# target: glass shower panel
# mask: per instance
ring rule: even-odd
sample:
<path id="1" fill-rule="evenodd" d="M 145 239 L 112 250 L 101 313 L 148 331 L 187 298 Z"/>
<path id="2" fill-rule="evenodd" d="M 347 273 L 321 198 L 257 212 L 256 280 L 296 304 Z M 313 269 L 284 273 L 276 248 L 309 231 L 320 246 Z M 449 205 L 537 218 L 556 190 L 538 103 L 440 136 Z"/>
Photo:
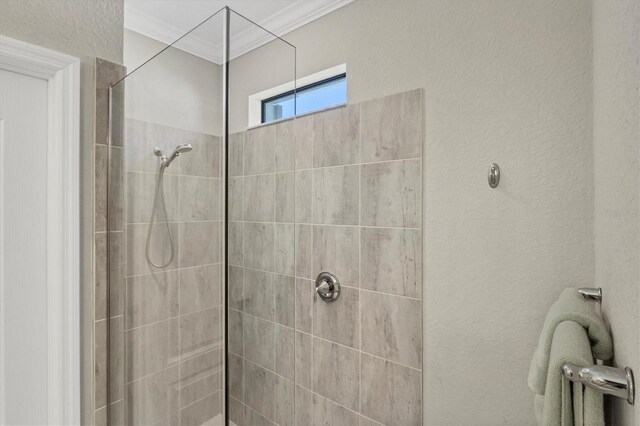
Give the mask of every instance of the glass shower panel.
<path id="1" fill-rule="evenodd" d="M 223 78 L 223 20 L 227 10 L 222 10 L 202 23 L 173 44 L 157 52 L 158 42 L 135 34 L 127 35 L 136 41 L 128 51 L 131 63 L 140 63 L 139 58 L 151 58 L 112 87 L 112 106 L 125 105 L 120 117 L 112 111 L 111 144 L 121 148 L 111 159 L 109 186 L 122 188 L 122 197 L 109 199 L 110 210 L 120 210 L 124 223 L 120 235 L 110 238 L 109 253 L 110 330 L 109 365 L 109 424 L 146 425 L 158 424 L 177 425 L 224 424 L 224 348 L 223 249 L 224 233 L 222 136 Z"/>
<path id="2" fill-rule="evenodd" d="M 229 107 L 228 228 L 228 289 L 227 293 L 228 343 L 228 409 L 230 424 L 238 425 L 275 424 L 283 425 L 304 424 L 295 422 L 296 390 L 296 326 L 304 319 L 296 313 L 296 237 L 299 232 L 296 222 L 296 178 L 309 178 L 307 174 L 298 176 L 296 168 L 306 168 L 308 164 L 296 162 L 295 120 L 291 119 L 248 128 L 260 114 L 262 102 L 253 95 L 274 88 L 282 93 L 295 89 L 295 47 L 232 11 L 230 17 Z"/>

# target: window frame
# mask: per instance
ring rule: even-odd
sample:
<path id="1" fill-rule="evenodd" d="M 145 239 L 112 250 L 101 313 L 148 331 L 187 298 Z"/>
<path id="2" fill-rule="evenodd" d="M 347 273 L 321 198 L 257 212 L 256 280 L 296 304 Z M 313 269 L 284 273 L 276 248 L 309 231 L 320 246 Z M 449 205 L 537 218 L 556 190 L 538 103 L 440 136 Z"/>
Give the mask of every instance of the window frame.
<path id="1" fill-rule="evenodd" d="M 282 120 L 276 120 L 266 123 L 262 123 L 262 100 L 275 97 L 287 92 L 293 91 L 299 88 L 343 74 L 348 74 L 346 62 L 320 71 L 310 75 L 293 80 L 248 96 L 247 121 L 247 128 L 252 128 L 275 123 Z M 348 99 L 347 102 L 330 107 L 326 109 L 347 105 Z M 323 111 L 324 109 L 320 109 L 313 112 Z M 288 120 L 295 117 L 291 117 L 283 120 Z M 346 83 L 348 86 L 348 79 Z"/>
<path id="2" fill-rule="evenodd" d="M 265 121 L 266 117 L 266 111 L 265 104 L 277 99 L 283 98 L 294 95 L 294 102 L 297 103 L 297 98 L 301 93 L 322 85 L 340 80 L 344 80 L 346 86 L 346 79 L 347 75 L 345 70 L 345 72 L 307 84 L 307 85 L 294 89 L 260 100 L 261 110 L 260 118 L 261 124 L 268 124 L 280 120 L 284 120 L 298 116 L 297 109 L 294 111 L 294 115 L 290 117 L 282 117 L 284 118 L 269 121 Z M 328 105 L 303 113 L 302 115 L 341 105 L 342 103 Z"/>

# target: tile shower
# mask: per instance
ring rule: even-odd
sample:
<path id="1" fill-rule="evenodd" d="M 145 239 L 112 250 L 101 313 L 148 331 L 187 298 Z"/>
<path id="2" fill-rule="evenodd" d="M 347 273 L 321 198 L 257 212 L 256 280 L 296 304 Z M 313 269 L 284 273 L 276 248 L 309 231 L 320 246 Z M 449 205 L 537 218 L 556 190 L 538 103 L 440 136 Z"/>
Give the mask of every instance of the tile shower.
<path id="1" fill-rule="evenodd" d="M 422 351 L 421 188 L 423 93 L 418 90 L 335 109 L 234 134 L 229 137 L 229 338 L 230 420 L 237 424 L 271 424 L 288 425 L 381 423 L 391 425 L 421 423 Z M 324 270 L 334 273 L 343 285 L 339 299 L 329 304 L 314 298 L 315 277 Z"/>
<path id="2" fill-rule="evenodd" d="M 96 422 L 106 424 L 201 425 L 206 424 L 265 425 L 416 425 L 422 422 L 422 179 L 424 94 L 421 89 L 331 109 L 226 135 L 219 120 L 209 114 L 223 104 L 222 117 L 237 116 L 244 104 L 234 101 L 235 72 L 233 60 L 221 85 L 231 91 L 225 105 L 221 91 L 190 74 L 176 74 L 176 64 L 191 60 L 174 45 L 129 74 L 112 89 L 111 156 L 104 158 L 110 197 L 95 209 L 109 212 L 110 220 L 101 223 L 110 238 L 96 237 L 96 267 L 106 256 L 110 266 L 107 286 L 96 287 L 96 308 L 105 306 L 103 317 L 112 319 L 96 323 L 96 351 L 108 344 L 108 357 L 96 361 Z M 322 272 L 331 272 L 342 282 L 339 299 L 327 303 L 315 295 L 315 279 Z M 154 153 L 156 146 L 168 152 L 185 143 L 193 149 L 177 157 L 159 178 L 161 160 Z M 292 46 L 275 38 L 282 55 L 273 60 L 279 63 L 295 58 Z M 152 232 L 148 237 L 156 190 L 162 196 Z M 224 73 L 210 62 L 206 71 L 214 80 Z M 181 88 L 179 99 L 168 94 L 172 83 Z M 221 28 L 213 19 L 209 35 Z M 204 108 L 182 111 L 205 102 Z"/>

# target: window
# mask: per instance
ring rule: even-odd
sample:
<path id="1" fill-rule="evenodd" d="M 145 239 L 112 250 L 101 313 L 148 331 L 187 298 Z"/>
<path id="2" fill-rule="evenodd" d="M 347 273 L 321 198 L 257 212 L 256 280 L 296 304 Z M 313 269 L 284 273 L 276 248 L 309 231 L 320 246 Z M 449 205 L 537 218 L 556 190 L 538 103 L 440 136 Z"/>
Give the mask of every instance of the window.
<path id="1" fill-rule="evenodd" d="M 341 64 L 262 91 L 248 96 L 248 128 L 279 120 L 290 118 L 294 116 L 346 104 L 347 100 L 346 85 L 346 79 L 347 69 L 346 64 Z"/>
<path id="2" fill-rule="evenodd" d="M 310 112 L 346 103 L 346 72 L 338 75 L 301 87 L 295 91 L 290 91 L 262 100 L 261 111 L 261 123 L 267 123 L 272 121 L 291 117 L 295 114 L 300 115 Z"/>

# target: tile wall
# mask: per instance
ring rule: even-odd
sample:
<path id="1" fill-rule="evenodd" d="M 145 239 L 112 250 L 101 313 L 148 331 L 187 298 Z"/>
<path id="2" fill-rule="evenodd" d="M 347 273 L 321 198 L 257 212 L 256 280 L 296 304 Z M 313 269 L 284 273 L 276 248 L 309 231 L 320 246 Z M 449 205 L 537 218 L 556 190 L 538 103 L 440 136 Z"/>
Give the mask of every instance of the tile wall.
<path id="1" fill-rule="evenodd" d="M 229 151 L 229 318 L 230 418 L 237 425 L 275 424 L 284 425 L 418 425 L 422 418 L 422 190 L 423 90 L 413 91 L 339 108 L 231 135 Z M 314 300 L 314 279 L 322 270 L 334 273 L 342 283 L 342 295 L 332 304 Z"/>
<path id="2" fill-rule="evenodd" d="M 122 420 L 124 424 L 198 425 L 220 421 L 223 402 L 222 333 L 223 309 L 221 277 L 221 252 L 222 238 L 221 207 L 222 203 L 221 148 L 219 137 L 135 120 L 126 119 L 126 147 L 124 154 L 124 233 L 122 243 L 125 276 L 118 306 L 120 320 L 117 330 L 113 329 L 112 356 L 120 359 L 120 372 L 113 375 L 112 391 L 116 393 L 114 400 L 121 399 L 124 406 Z M 159 160 L 152 152 L 157 144 L 171 155 L 176 145 L 190 143 L 194 150 L 181 155 L 166 169 L 164 179 L 165 202 L 175 248 L 175 256 L 167 267 L 155 268 L 147 262 L 145 249 L 158 173 Z M 170 243 L 163 212 L 159 209 L 151 241 L 150 255 L 154 263 L 161 264 L 170 259 Z M 113 355 L 119 347 L 123 353 Z"/>

